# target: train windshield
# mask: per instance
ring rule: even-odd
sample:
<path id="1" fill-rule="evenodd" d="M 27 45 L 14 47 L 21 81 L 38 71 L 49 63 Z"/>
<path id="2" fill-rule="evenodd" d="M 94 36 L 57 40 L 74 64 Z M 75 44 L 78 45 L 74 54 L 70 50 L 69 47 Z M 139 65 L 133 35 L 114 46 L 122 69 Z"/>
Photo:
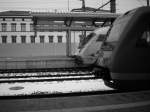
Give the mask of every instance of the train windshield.
<path id="1" fill-rule="evenodd" d="M 106 39 L 106 34 L 101 34 L 97 37 L 99 38 L 95 41 L 100 42 L 104 41 L 105 37 Z"/>
<path id="2" fill-rule="evenodd" d="M 119 27 L 121 27 L 121 25 L 116 25 L 112 27 L 114 28 L 110 29 L 112 30 L 108 32 L 110 33 L 107 35 L 109 35 L 107 39 L 105 40 L 108 42 L 115 42 L 119 40 L 119 36 L 121 32 L 122 31 L 119 31 L 123 29 Z"/>
<path id="3" fill-rule="evenodd" d="M 113 36 L 107 36 L 110 35 L 112 28 L 112 26 L 111 26 L 108 31 L 107 34 L 106 34 L 104 39 L 105 39 L 103 42 L 103 44 L 101 48 L 101 49 L 105 51 L 105 50 L 108 51 L 112 51 L 116 42 L 117 39 L 112 37 Z"/>
<path id="4" fill-rule="evenodd" d="M 141 37 L 140 35 L 140 39 L 139 37 L 136 44 L 138 47 L 144 47 L 148 46 L 146 47 L 150 46 L 150 28 L 148 26 L 147 29 L 143 31 Z"/>
<path id="5" fill-rule="evenodd" d="M 92 38 L 93 37 L 96 35 L 93 31 L 92 33 L 91 33 L 86 37 L 82 40 L 79 46 L 79 49 L 82 49 Z"/>

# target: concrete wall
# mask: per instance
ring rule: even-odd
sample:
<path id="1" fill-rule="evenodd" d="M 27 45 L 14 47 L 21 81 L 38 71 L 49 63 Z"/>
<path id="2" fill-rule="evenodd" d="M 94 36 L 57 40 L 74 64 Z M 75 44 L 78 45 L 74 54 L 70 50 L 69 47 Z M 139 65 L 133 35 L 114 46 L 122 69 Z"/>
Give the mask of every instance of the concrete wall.
<path id="1" fill-rule="evenodd" d="M 23 57 L 38 56 L 47 56 L 66 55 L 66 43 L 43 43 L 45 44 L 39 43 L 35 43 L 37 44 L 0 44 L 0 58 L 5 57 L 3 58 L 10 57 Z M 72 43 L 72 53 L 74 53 L 77 48 L 78 44 L 76 43 Z"/>

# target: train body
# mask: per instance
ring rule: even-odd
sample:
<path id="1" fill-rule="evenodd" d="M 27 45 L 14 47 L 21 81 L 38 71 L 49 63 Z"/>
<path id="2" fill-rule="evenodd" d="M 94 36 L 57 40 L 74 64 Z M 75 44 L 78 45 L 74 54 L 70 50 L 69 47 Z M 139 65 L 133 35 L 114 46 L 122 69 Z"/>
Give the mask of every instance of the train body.
<path id="1" fill-rule="evenodd" d="M 150 82 L 150 68 L 149 70 L 150 64 L 150 8 L 148 7 L 142 7 L 132 10 L 117 18 L 113 24 L 108 36 L 104 42 L 100 50 L 102 53 L 101 58 L 100 56 L 97 62 L 97 65 L 105 67 L 107 67 L 109 71 L 107 78 L 104 78 L 105 84 L 112 87 L 122 89 L 132 89 L 149 88 Z"/>
<path id="2" fill-rule="evenodd" d="M 93 64 L 96 60 L 98 56 L 100 47 L 101 47 L 103 41 L 106 37 L 107 33 L 109 29 L 109 26 L 105 27 L 101 27 L 91 32 L 88 36 L 83 39 L 77 50 L 76 55 L 78 58 L 78 60 L 76 60 L 82 62 L 83 65 L 89 65 Z"/>
<path id="3" fill-rule="evenodd" d="M 85 48 L 83 48 L 87 51 L 80 51 L 79 55 L 82 59 L 82 60 L 86 59 L 86 55 L 80 55 L 85 53 L 81 53 L 83 52 L 89 52 L 89 53 L 86 54 L 90 54 L 90 52 L 97 52 L 98 49 L 98 55 L 97 59 L 94 60 L 97 62 L 91 62 L 91 66 L 93 64 L 97 67 L 101 68 L 104 70 L 99 70 L 99 74 L 95 76 L 99 76 L 102 77 L 106 85 L 114 88 L 121 89 L 145 89 L 150 88 L 150 56 L 150 7 L 141 7 L 127 12 L 116 19 L 113 23 L 109 30 L 107 30 L 106 34 L 107 34 L 105 39 L 99 43 L 99 46 L 94 49 L 94 45 L 97 43 L 91 39 L 88 43 L 85 44 Z M 93 47 L 92 51 L 88 48 L 93 45 Z M 89 62 L 87 61 L 88 62 L 83 62 L 85 63 Z"/>

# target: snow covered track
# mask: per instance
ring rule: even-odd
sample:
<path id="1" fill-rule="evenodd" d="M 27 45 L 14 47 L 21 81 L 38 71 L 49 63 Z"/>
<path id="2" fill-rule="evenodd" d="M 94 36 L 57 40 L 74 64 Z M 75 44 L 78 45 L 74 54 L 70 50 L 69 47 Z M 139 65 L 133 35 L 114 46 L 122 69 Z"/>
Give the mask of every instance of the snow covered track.
<path id="1" fill-rule="evenodd" d="M 94 76 L 95 75 L 86 75 L 82 76 L 63 76 L 57 77 L 59 76 L 55 77 L 57 76 L 49 77 L 35 77 L 21 78 L 4 78 L 0 79 L 0 83 L 4 83 L 19 82 L 34 82 L 49 81 L 56 81 L 71 80 L 83 80 L 96 79 Z"/>
<path id="2" fill-rule="evenodd" d="M 101 91 L 103 93 L 105 91 L 112 91 L 113 89 L 106 86 L 104 84 L 102 80 L 103 79 L 91 79 L 87 80 L 76 80 L 58 81 L 46 81 L 36 82 L 24 82 L 6 83 L 0 83 L 0 98 L 4 96 L 35 96 L 35 97 L 39 95 L 47 95 L 51 96 L 65 94 L 81 93 L 79 94 L 86 92 L 92 92 Z"/>
<path id="3" fill-rule="evenodd" d="M 63 72 L 37 72 L 21 73 L 1 73 L 0 76 L 0 83 L 4 83 L 19 82 L 34 82 L 38 81 L 36 82 L 47 81 L 55 81 L 70 80 L 84 80 L 95 79 L 95 77 L 93 73 L 89 71 L 75 71 L 69 72 L 71 71 L 65 71 L 67 72 L 61 71 Z"/>
<path id="4" fill-rule="evenodd" d="M 86 70 L 74 70 L 64 71 L 66 70 L 60 71 L 41 71 L 17 72 L 10 72 L 0 73 L 0 97 L 6 96 L 34 96 L 49 95 L 68 94 L 80 93 L 87 92 L 106 91 L 111 91 L 114 89 L 105 86 L 103 80 L 99 78 L 99 79 L 95 77 L 94 72 L 88 69 Z"/>

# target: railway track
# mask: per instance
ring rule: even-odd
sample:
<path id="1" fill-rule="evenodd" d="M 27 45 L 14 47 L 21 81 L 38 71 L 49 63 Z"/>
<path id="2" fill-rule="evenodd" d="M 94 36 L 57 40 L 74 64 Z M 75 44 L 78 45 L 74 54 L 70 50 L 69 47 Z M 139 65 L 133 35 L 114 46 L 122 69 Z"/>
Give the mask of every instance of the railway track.
<path id="1" fill-rule="evenodd" d="M 66 70 L 56 72 L 50 71 L 34 72 L 36 71 L 28 72 L 12 72 L 0 73 L 0 83 L 4 83 L 21 82 L 32 82 L 49 81 L 55 81 L 72 80 L 82 80 L 97 79 L 92 71 L 83 69 L 84 70 L 74 70 L 70 71 L 72 70 L 64 71 Z"/>

